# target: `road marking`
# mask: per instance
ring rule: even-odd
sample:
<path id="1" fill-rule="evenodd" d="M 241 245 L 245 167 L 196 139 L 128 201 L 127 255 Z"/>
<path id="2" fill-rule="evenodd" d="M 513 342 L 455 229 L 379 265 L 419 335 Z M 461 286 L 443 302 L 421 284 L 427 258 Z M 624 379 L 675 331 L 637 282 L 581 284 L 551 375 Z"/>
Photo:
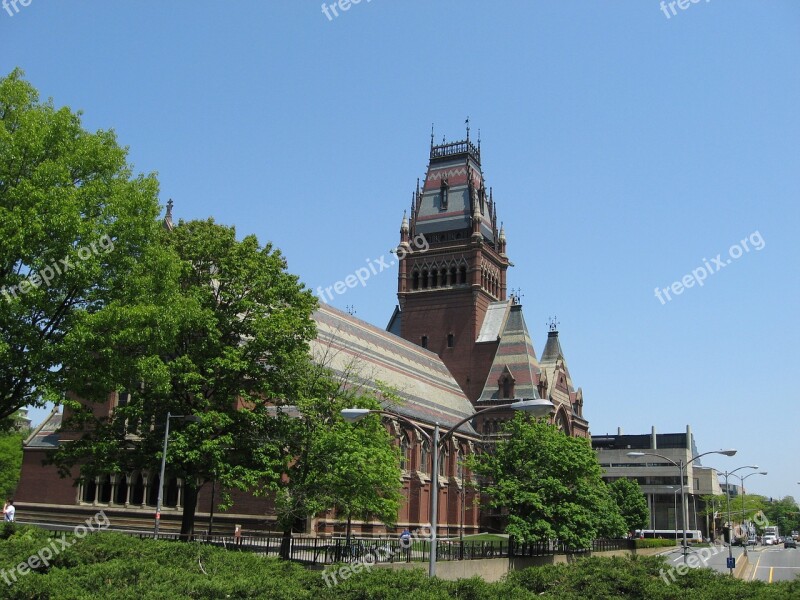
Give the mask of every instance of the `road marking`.
<path id="1" fill-rule="evenodd" d="M 755 579 L 758 567 L 759 567 L 760 561 L 763 555 L 760 555 L 753 571 L 753 573 L 751 577 L 751 581 Z"/>
<path id="2" fill-rule="evenodd" d="M 772 583 L 773 579 L 773 567 L 770 567 L 768 584 L 769 583 Z"/>

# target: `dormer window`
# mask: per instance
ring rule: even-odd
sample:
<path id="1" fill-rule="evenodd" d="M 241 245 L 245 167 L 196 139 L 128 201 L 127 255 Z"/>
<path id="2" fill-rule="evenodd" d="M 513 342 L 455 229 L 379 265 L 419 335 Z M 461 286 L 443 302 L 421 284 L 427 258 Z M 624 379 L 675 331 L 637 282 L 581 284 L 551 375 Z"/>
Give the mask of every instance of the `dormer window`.
<path id="1" fill-rule="evenodd" d="M 447 179 L 443 179 L 441 184 L 440 191 L 440 210 L 447 210 L 448 206 L 449 184 Z"/>
<path id="2" fill-rule="evenodd" d="M 498 380 L 498 394 L 501 399 L 513 399 L 515 396 L 515 391 L 514 387 L 515 381 L 507 367 L 506 367 L 503 373 Z"/>

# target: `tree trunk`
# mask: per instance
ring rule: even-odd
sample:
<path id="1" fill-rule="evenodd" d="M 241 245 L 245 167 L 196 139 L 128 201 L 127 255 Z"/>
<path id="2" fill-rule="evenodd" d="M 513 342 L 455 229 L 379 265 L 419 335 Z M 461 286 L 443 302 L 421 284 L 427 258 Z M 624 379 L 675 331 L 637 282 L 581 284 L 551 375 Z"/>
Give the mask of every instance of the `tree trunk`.
<path id="1" fill-rule="evenodd" d="M 291 546 L 292 530 L 291 526 L 289 526 L 284 530 L 281 544 L 279 556 L 288 561 L 290 558 L 290 550 Z"/>
<path id="2" fill-rule="evenodd" d="M 183 491 L 183 500 L 184 504 L 182 516 L 180 537 L 181 541 L 192 541 L 193 535 L 196 509 L 198 494 L 198 488 L 195 482 L 189 482 L 188 480 L 184 482 Z"/>

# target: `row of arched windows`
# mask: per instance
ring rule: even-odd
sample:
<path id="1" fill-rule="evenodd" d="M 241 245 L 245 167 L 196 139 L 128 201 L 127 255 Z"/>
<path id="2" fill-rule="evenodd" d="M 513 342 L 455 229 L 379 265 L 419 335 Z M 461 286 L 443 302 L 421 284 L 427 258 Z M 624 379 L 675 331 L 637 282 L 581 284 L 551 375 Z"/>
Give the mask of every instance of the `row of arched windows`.
<path id="1" fill-rule="evenodd" d="M 81 502 L 95 505 L 102 504 L 129 506 L 157 506 L 160 479 L 158 474 L 151 475 L 147 472 L 136 472 L 132 474 L 106 474 L 83 479 L 80 484 L 79 494 Z M 172 476 L 166 479 L 161 506 L 168 507 L 180 507 L 182 492 L 182 479 Z"/>
<path id="2" fill-rule="evenodd" d="M 415 445 L 411 443 L 406 435 L 401 435 L 400 443 L 401 457 L 401 469 L 405 471 L 416 470 L 430 475 L 433 455 L 429 444 L 426 439 Z M 455 465 L 453 462 L 449 448 L 445 448 L 439 455 L 439 475 L 443 477 L 452 476 L 463 478 L 464 473 L 463 460 L 464 448 L 459 448 L 455 455 Z M 419 449 L 417 454 L 417 446 Z"/>
<path id="3" fill-rule="evenodd" d="M 412 272 L 412 290 L 429 289 L 459 285 L 463 285 L 467 283 L 467 267 L 463 265 L 457 268 L 456 266 L 444 267 L 439 268 L 434 266 L 430 268 L 418 269 L 415 268 Z"/>

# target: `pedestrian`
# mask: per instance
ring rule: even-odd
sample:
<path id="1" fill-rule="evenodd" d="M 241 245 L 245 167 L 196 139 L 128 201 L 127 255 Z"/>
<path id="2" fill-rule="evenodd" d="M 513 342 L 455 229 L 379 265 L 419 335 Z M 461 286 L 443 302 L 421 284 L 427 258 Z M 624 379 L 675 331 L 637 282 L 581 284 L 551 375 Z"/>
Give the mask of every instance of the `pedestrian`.
<path id="1" fill-rule="evenodd" d="M 15 522 L 15 508 L 12 500 L 7 500 L 4 506 L 3 513 L 4 511 L 4 520 L 7 522 Z"/>

